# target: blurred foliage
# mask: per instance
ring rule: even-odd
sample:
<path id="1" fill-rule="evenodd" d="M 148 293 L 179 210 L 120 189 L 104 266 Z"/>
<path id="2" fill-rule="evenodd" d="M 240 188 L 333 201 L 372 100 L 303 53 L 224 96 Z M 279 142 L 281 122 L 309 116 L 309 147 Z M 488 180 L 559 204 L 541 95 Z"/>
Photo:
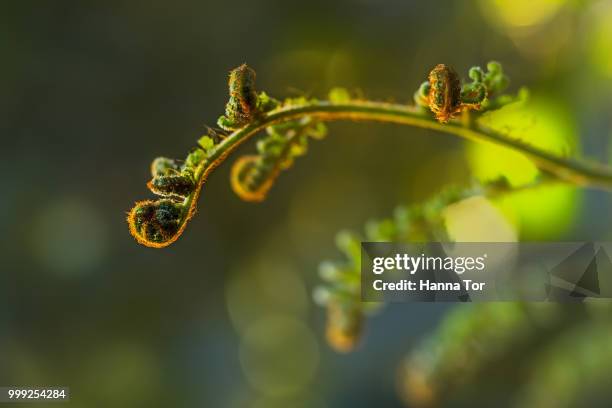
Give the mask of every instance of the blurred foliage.
<path id="1" fill-rule="evenodd" d="M 517 239 L 516 231 L 499 210 L 494 207 L 486 195 L 509 194 L 513 192 L 512 188 L 504 178 L 487 185 L 477 184 L 469 188 L 448 187 L 423 204 L 415 204 L 409 207 L 403 206 L 396 208 L 392 217 L 379 220 L 370 220 L 365 226 L 365 235 L 361 236 L 347 231 L 340 232 L 336 238 L 336 245 L 343 252 L 345 260 L 337 262 L 326 261 L 319 265 L 319 274 L 325 284 L 316 288 L 313 294 L 315 302 L 327 309 L 326 338 L 331 347 L 340 352 L 353 351 L 358 345 L 363 335 L 366 315 L 378 311 L 383 303 L 361 302 L 361 257 L 362 253 L 361 242 L 391 242 L 402 243 L 439 241 L 480 242 L 511 242 Z"/>
<path id="2" fill-rule="evenodd" d="M 531 97 L 531 100 L 508 105 L 497 111 L 491 112 L 479 120 L 484 124 L 507 135 L 563 156 L 575 156 L 579 153 L 575 127 L 568 112 L 552 102 Z M 554 239 L 572 226 L 579 206 L 580 191 L 572 186 L 553 185 L 527 191 L 502 199 L 500 206 L 510 219 L 514 221 L 521 230 L 522 238 L 526 240 Z M 478 144 L 471 144 L 467 151 L 468 160 L 474 176 L 481 181 L 494 180 L 502 175 L 514 186 L 526 185 L 533 182 L 539 174 L 534 164 L 520 154 L 500 147 Z"/>
<path id="3" fill-rule="evenodd" d="M 605 406 L 609 403 L 606 389 L 610 384 L 610 321 L 596 316 L 609 313 L 611 302 L 596 302 L 578 305 L 502 303 L 492 303 L 466 306 L 448 315 L 435 334 L 410 355 L 403 368 L 401 391 L 412 407 L 461 406 L 475 400 L 482 406 L 550 407 Z M 504 396 L 503 400 L 498 399 L 501 392 Z"/>

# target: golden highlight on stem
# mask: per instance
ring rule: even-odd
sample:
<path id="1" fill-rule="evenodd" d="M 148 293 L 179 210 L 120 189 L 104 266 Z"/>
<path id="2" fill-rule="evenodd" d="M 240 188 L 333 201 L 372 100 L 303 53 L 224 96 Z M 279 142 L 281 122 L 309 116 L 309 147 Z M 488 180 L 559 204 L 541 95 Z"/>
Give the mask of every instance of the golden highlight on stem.
<path id="1" fill-rule="evenodd" d="M 286 106 L 266 113 L 256 120 L 235 131 L 216 146 L 207 159 L 197 167 L 194 176 L 196 183 L 196 188 L 185 200 L 183 204 L 184 208 L 175 234 L 162 242 L 148 242 L 140 236 L 135 235 L 138 241 L 147 246 L 159 248 L 169 246 L 182 234 L 190 218 L 195 214 L 197 202 L 204 183 L 212 171 L 219 165 L 240 145 L 270 125 L 298 119 L 306 116 L 323 121 L 349 120 L 354 121 L 369 121 L 398 124 L 428 129 L 459 136 L 472 141 L 487 143 L 508 148 L 523 154 L 535 164 L 540 170 L 558 180 L 581 186 L 605 189 L 612 189 L 612 169 L 602 165 L 558 156 L 473 123 L 469 124 L 458 121 L 452 121 L 448 123 L 441 123 L 422 110 L 412 106 L 379 102 L 355 100 L 341 103 L 334 103 L 323 101 L 294 106 Z M 133 235 L 135 230 L 131 225 Z"/>

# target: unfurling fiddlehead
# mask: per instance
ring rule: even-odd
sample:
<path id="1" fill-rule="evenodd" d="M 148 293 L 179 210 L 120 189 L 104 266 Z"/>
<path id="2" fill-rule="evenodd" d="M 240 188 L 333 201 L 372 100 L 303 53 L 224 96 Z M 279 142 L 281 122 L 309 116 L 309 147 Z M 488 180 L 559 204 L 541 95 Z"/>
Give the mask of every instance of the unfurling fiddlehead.
<path id="1" fill-rule="evenodd" d="M 163 199 L 155 201 L 144 201 L 138 202 L 128 215 L 128 221 L 132 235 L 141 243 L 147 245 L 152 246 L 166 242 L 176 235 L 178 231 L 181 214 L 183 209 L 181 205 L 169 199 Z"/>
<path id="2" fill-rule="evenodd" d="M 336 246 L 344 254 L 345 260 L 335 262 L 327 261 L 320 264 L 319 275 L 325 283 L 316 288 L 313 295 L 315 302 L 327 309 L 327 340 L 331 347 L 340 352 L 351 352 L 359 343 L 364 331 L 366 317 L 380 308 L 383 304 L 371 302 L 361 302 L 361 241 L 402 243 L 440 241 L 448 241 L 442 215 L 444 209 L 452 204 L 471 197 L 482 196 L 491 198 L 514 191 L 505 178 L 484 185 L 476 184 L 468 188 L 448 187 L 424 203 L 397 207 L 392 217 L 379 220 L 372 220 L 366 223 L 364 236 L 345 231 L 340 232 L 336 239 Z M 543 184 L 539 180 L 536 185 Z"/>
<path id="3" fill-rule="evenodd" d="M 250 155 L 241 157 L 234 163 L 231 173 L 231 185 L 235 193 L 243 200 L 256 202 L 264 200 L 267 193 L 282 170 L 290 168 L 295 158 L 306 153 L 308 146 L 308 138 L 321 139 L 326 135 L 326 129 L 324 124 L 307 117 L 300 120 L 282 123 L 267 128 L 268 136 L 257 143 L 258 155 Z"/>
<path id="4" fill-rule="evenodd" d="M 360 300 L 360 237 L 347 232 L 339 233 L 336 239 L 337 246 L 346 255 L 346 261 L 337 263 L 327 262 L 321 264 L 319 270 L 321 278 L 326 281 L 326 285 L 317 288 L 314 293 L 315 302 L 327 308 L 327 321 L 326 336 L 329 344 L 336 350 L 342 352 L 352 351 L 357 345 L 362 335 L 364 324 L 364 308 Z"/>
<path id="5" fill-rule="evenodd" d="M 242 198 L 249 201 L 262 201 L 280 172 L 290 166 L 295 158 L 305 152 L 308 138 L 321 138 L 326 132 L 321 122 L 336 120 L 366 120 L 407 125 L 440 131 L 473 140 L 491 143 L 522 153 L 542 170 L 558 179 L 576 184 L 608 188 L 612 187 L 612 171 L 602 166 L 560 157 L 482 126 L 475 120 L 452 120 L 461 111 L 464 117 L 476 117 L 486 111 L 495 109 L 524 97 L 525 93 L 521 92 L 518 97 L 500 94 L 507 85 L 508 80 L 497 62 L 487 64 L 487 72 L 475 66 L 468 72 L 471 82 L 462 84 L 457 74 L 450 67 L 440 64 L 431 71 L 428 82 L 424 83 L 414 96 L 416 106 L 393 104 L 352 98 L 346 90 L 333 89 L 328 101 L 304 98 L 290 99 L 281 102 L 255 89 L 255 72 L 245 64 L 231 71 L 229 81 L 229 96 L 224 115 L 217 120 L 224 133 L 222 139 L 213 131 L 200 139 L 198 147 L 190 153 L 184 161 L 159 158 L 153 163 L 152 180 L 147 184 L 151 191 L 162 197 L 157 201 L 138 201 L 127 217 L 131 232 L 139 243 L 152 247 L 166 247 L 178 238 L 195 212 L 197 202 L 203 185 L 209 174 L 241 144 L 264 129 L 268 135 L 258 146 L 258 155 L 239 158 L 232 171 L 232 188 Z"/>
<path id="6" fill-rule="evenodd" d="M 159 157 L 154 160 L 152 164 L 152 179 L 147 185 L 151 191 L 158 195 L 183 198 L 192 192 L 195 186 L 193 175 L 189 172 L 182 172 L 177 161 L 163 157 Z"/>
<path id="7" fill-rule="evenodd" d="M 256 72 L 245 64 L 244 64 L 231 71 L 229 79 L 229 100 L 226 105 L 225 114 L 218 119 L 218 125 L 226 130 L 232 130 L 245 125 L 252 121 L 259 113 L 258 106 L 258 98 L 255 87 Z"/>
<path id="8" fill-rule="evenodd" d="M 508 95 L 498 95 L 509 85 L 509 79 L 503 72 L 501 64 L 494 62 L 489 62 L 486 73 L 479 67 L 472 67 L 469 71 L 469 78 L 473 81 L 462 85 L 459 76 L 454 69 L 444 64 L 439 64 L 430 71 L 427 82 L 423 83 L 413 97 L 417 105 L 428 108 L 432 111 L 438 121 L 445 123 L 461 112 L 472 110 L 480 111 L 488 110 L 492 107 L 498 108 L 506 104 L 513 102 L 518 99 Z M 524 90 L 521 94 L 521 99 L 525 96 Z"/>
<path id="9" fill-rule="evenodd" d="M 194 149 L 187 157 L 184 162 L 178 160 L 162 157 L 155 158 L 151 165 L 151 172 L 152 178 L 147 184 L 148 188 L 155 194 L 164 198 L 154 201 L 149 200 L 137 202 L 129 213 L 127 218 L 131 233 L 139 243 L 152 247 L 163 247 L 174 241 L 180 232 L 185 215 L 189 207 L 184 204 L 196 188 L 196 178 L 195 173 L 198 166 L 207 156 L 214 143 L 213 139 L 218 137 L 212 130 L 210 134 L 199 139 L 199 147 Z"/>

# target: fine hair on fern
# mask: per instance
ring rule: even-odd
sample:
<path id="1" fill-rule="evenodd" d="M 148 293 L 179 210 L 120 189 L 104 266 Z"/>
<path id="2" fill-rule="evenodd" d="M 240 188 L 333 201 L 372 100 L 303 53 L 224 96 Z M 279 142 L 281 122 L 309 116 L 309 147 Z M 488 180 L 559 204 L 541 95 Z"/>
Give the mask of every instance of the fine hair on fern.
<path id="1" fill-rule="evenodd" d="M 278 100 L 256 90 L 256 71 L 244 64 L 231 71 L 229 77 L 229 100 L 226 104 L 224 115 L 217 120 L 221 131 L 210 130 L 199 139 L 197 146 L 182 161 L 161 157 L 154 160 L 151 168 L 152 178 L 146 186 L 160 199 L 140 201 L 129 211 L 127 219 L 130 231 L 139 243 L 154 248 L 166 247 L 177 240 L 195 213 L 198 199 L 205 182 L 214 169 L 226 160 L 237 147 L 252 137 L 263 132 L 265 137 L 257 143 L 257 154 L 238 158 L 231 172 L 231 186 L 238 196 L 247 201 L 261 201 L 265 199 L 279 174 L 293 165 L 294 159 L 306 153 L 309 141 L 323 138 L 327 132 L 323 123 L 337 120 L 372 121 L 405 125 L 456 135 L 472 141 L 495 144 L 521 153 L 529 159 L 548 177 L 575 185 L 610 189 L 612 185 L 612 170 L 599 164 L 559 156 L 508 136 L 479 124 L 475 119 L 487 112 L 524 99 L 528 93 L 521 89 L 515 95 L 503 93 L 510 82 L 499 62 L 489 62 L 485 69 L 474 67 L 468 71 L 469 81 L 463 82 L 455 70 L 444 64 L 439 64 L 430 71 L 425 82 L 413 94 L 413 104 L 394 104 L 351 97 L 349 92 L 336 88 L 331 91 L 328 100 L 302 97 Z"/>

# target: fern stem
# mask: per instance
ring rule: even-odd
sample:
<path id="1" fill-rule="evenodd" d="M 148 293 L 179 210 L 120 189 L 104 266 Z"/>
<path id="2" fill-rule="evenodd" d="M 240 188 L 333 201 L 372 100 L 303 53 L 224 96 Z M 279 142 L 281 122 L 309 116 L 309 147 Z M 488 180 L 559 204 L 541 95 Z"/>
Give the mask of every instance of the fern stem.
<path id="1" fill-rule="evenodd" d="M 459 136 L 469 140 L 487 143 L 508 148 L 524 155 L 533 162 L 543 172 L 555 178 L 575 185 L 612 190 L 612 169 L 602 165 L 558 156 L 504 135 L 471 122 L 452 121 L 448 123 L 440 123 L 425 112 L 413 106 L 369 101 L 349 101 L 341 103 L 333 103 L 325 101 L 317 101 L 306 105 L 286 106 L 266 113 L 256 120 L 236 130 L 214 148 L 207 159 L 196 168 L 195 176 L 197 184 L 195 191 L 186 198 L 184 203 L 186 209 L 183 215 L 179 232 L 176 237 L 181 235 L 189 219 L 194 213 L 201 188 L 210 173 L 220 164 L 240 145 L 270 125 L 297 119 L 307 116 L 323 121 L 349 120 L 356 121 L 370 121 L 399 124 L 428 129 Z M 173 240 L 161 245 L 169 245 Z"/>

